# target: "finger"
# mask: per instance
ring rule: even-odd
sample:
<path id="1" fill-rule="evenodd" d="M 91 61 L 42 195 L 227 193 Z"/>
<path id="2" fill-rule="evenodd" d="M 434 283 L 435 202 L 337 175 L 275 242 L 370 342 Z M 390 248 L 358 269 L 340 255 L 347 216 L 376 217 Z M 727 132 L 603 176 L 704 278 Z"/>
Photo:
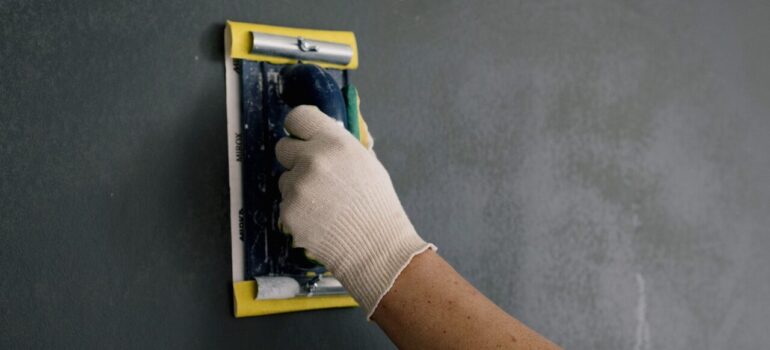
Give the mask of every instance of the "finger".
<path id="1" fill-rule="evenodd" d="M 284 201 L 279 204 L 280 211 L 279 209 L 279 213 L 278 226 L 283 233 L 289 234 L 293 233 L 289 225 L 287 218 L 286 211 L 287 213 L 285 201 Z"/>
<path id="2" fill-rule="evenodd" d="M 279 190 L 283 197 L 285 203 L 288 196 L 289 196 L 296 182 L 296 171 L 285 171 L 280 177 L 278 183 Z"/>
<path id="3" fill-rule="evenodd" d="M 284 127 L 291 135 L 304 140 L 307 140 L 311 138 L 321 129 L 335 125 L 333 119 L 329 117 L 314 106 L 302 105 L 291 110 L 288 114 L 285 120 Z"/>
<path id="4" fill-rule="evenodd" d="M 288 169 L 292 169 L 296 161 L 297 156 L 301 150 L 304 141 L 299 140 L 288 137 L 284 137 L 277 142 L 275 147 L 276 157 L 278 161 L 284 168 Z"/>
<path id="5" fill-rule="evenodd" d="M 279 223 L 282 230 L 285 233 L 291 234 L 294 238 L 296 242 L 297 236 L 301 236 L 301 229 L 297 227 L 298 222 L 296 206 L 291 201 L 283 200 L 279 205 Z"/>

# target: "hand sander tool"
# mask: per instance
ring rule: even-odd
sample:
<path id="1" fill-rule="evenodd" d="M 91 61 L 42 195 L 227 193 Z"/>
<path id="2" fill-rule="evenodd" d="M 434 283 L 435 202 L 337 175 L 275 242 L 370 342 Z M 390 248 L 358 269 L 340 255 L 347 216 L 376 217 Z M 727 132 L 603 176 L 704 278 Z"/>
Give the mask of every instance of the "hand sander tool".
<path id="1" fill-rule="evenodd" d="M 231 244 L 235 317 L 242 317 L 325 308 L 352 307 L 357 305 L 337 280 L 319 263 L 307 257 L 303 249 L 293 247 L 291 236 L 282 232 L 278 224 L 281 197 L 278 187 L 278 180 L 284 169 L 275 158 L 275 143 L 287 135 L 283 123 L 288 110 L 298 105 L 314 105 L 356 136 L 366 148 L 372 145 L 360 114 L 358 94 L 351 82 L 350 71 L 357 68 L 358 62 L 355 38 L 353 32 L 311 30 L 234 22 L 229 21 L 225 30 L 225 55 L 231 210 Z"/>

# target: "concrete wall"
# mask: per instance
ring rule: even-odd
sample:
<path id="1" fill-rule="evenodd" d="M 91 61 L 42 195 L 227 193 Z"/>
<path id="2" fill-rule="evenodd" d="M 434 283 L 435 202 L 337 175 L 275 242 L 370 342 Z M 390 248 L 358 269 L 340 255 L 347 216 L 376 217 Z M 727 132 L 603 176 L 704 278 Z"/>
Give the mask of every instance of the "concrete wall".
<path id="1" fill-rule="evenodd" d="M 763 349 L 770 341 L 770 184 L 770 6 L 764 1 L 550 1 L 430 2 L 262 1 L 112 1 L 0 1 L 0 348 L 103 348 L 390 348 L 387 338 L 357 310 L 336 310 L 237 320 L 231 316 L 225 116 L 221 31 L 225 19 L 356 31 L 363 63 L 354 77 L 363 97 L 363 111 L 377 140 L 376 148 L 420 234 L 440 247 L 440 253 L 495 302 L 553 340 L 571 349 Z"/>

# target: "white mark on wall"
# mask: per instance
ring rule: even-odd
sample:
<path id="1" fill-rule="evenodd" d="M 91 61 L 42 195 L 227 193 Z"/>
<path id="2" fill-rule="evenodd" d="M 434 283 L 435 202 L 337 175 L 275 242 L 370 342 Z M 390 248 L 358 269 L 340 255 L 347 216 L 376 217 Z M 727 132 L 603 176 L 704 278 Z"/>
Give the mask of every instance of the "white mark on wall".
<path id="1" fill-rule="evenodd" d="M 650 328 L 646 318 L 647 309 L 645 283 L 645 281 L 641 274 L 637 273 L 636 277 L 638 292 L 638 298 L 636 312 L 637 323 L 636 332 L 636 340 L 634 348 L 636 350 L 646 350 L 650 349 Z"/>

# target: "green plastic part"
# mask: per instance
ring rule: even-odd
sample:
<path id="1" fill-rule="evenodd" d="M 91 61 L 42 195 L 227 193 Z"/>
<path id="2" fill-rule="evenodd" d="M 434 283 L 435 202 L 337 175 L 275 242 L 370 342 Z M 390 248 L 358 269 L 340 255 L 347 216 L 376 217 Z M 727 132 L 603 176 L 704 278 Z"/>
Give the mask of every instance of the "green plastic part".
<path id="1" fill-rule="evenodd" d="M 345 98 L 346 102 L 348 123 L 348 129 L 357 139 L 361 139 L 360 133 L 359 118 L 359 101 L 358 94 L 357 90 L 354 85 L 347 85 L 343 90 L 343 94 Z"/>

